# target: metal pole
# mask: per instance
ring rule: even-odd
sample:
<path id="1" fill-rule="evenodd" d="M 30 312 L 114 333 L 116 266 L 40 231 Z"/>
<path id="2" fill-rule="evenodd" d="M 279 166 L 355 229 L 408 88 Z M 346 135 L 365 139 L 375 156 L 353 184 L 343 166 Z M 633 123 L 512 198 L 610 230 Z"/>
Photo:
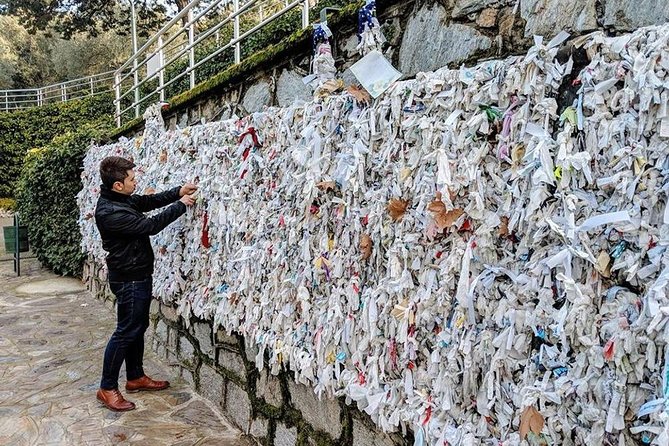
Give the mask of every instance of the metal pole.
<path id="1" fill-rule="evenodd" d="M 241 43 L 238 41 L 240 33 L 240 22 L 238 13 L 239 11 L 239 0 L 234 0 L 233 3 L 234 12 L 235 16 L 234 21 L 234 38 L 236 42 L 234 51 L 235 63 L 239 64 L 241 60 Z"/>
<path id="2" fill-rule="evenodd" d="M 137 56 L 137 48 L 138 44 L 137 39 L 136 16 L 135 11 L 135 0 L 131 0 L 131 32 L 132 36 L 133 58 L 134 82 L 133 89 L 134 87 L 135 107 L 135 118 L 139 117 L 140 112 L 139 99 L 139 91 L 138 87 L 139 79 Z"/>
<path id="3" fill-rule="evenodd" d="M 310 22 L 309 17 L 309 9 L 310 5 L 309 0 L 304 0 L 302 11 L 302 25 L 303 29 L 308 27 Z"/>
<path id="4" fill-rule="evenodd" d="M 67 101 L 67 97 L 66 88 L 65 84 L 61 84 L 61 98 L 62 102 L 66 102 Z"/>
<path id="5" fill-rule="evenodd" d="M 193 89 L 195 86 L 195 73 L 194 69 L 195 61 L 195 51 L 194 47 L 195 33 L 195 24 L 193 23 L 193 16 L 192 9 L 188 11 L 188 21 L 192 23 L 190 23 L 188 31 L 189 47 L 190 45 L 189 56 L 190 85 L 190 89 Z"/>
<path id="6" fill-rule="evenodd" d="M 115 73 L 115 82 L 114 86 L 115 94 L 116 116 L 116 121 L 117 127 L 121 127 L 121 101 L 120 97 L 121 93 L 120 77 L 120 73 Z"/>
<path id="7" fill-rule="evenodd" d="M 92 97 L 94 94 L 94 87 L 93 78 L 91 75 L 90 80 L 90 93 Z"/>
<path id="8" fill-rule="evenodd" d="M 9 109 L 8 96 L 8 92 L 5 91 L 5 110 L 8 111 Z"/>
<path id="9" fill-rule="evenodd" d="M 19 233 L 19 218 L 18 213 L 14 213 L 15 233 L 15 256 L 14 269 L 17 274 L 17 276 L 21 276 L 20 265 L 20 256 Z"/>
<path id="10" fill-rule="evenodd" d="M 165 101 L 164 78 L 164 69 L 165 69 L 164 65 L 165 61 L 164 56 L 163 40 L 162 35 L 158 38 L 159 52 L 159 61 L 160 67 L 159 76 L 160 101 L 163 102 Z"/>

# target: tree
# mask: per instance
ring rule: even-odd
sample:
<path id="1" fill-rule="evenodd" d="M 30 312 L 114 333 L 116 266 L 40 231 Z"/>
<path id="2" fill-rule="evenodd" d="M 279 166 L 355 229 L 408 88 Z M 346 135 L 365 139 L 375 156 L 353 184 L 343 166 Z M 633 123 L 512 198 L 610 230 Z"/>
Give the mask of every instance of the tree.
<path id="1" fill-rule="evenodd" d="M 173 2 L 177 8 L 182 7 L 184 0 L 22 0 L 0 0 L 0 13 L 7 15 L 12 15 L 18 17 L 22 25 L 31 33 L 52 29 L 58 32 L 63 38 L 68 39 L 77 34 L 84 33 L 91 37 L 97 37 L 101 32 L 113 30 L 121 34 L 128 34 L 130 30 L 130 1 L 134 1 L 138 23 L 138 32 L 140 36 L 147 37 L 163 23 L 167 11 L 165 5 Z"/>

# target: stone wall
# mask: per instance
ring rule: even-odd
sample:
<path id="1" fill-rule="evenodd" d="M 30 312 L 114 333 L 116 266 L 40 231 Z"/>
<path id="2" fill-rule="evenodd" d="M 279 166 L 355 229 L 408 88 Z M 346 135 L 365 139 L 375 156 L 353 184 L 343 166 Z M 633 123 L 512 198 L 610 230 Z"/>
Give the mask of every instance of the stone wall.
<path id="1" fill-rule="evenodd" d="M 640 27 L 669 21 L 669 2 L 664 0 L 377 0 L 379 18 L 388 43 L 384 53 L 407 78 L 421 71 L 429 71 L 445 66 L 472 65 L 483 59 L 524 53 L 531 45 L 534 34 L 549 38 L 565 30 L 576 36 L 600 29 L 610 33 L 626 32 Z M 302 77 L 310 73 L 311 51 L 310 45 L 298 45 L 288 58 L 264 61 L 267 68 L 249 73 L 242 81 L 216 89 L 204 98 L 193 100 L 165 113 L 165 119 L 170 129 L 218 119 L 226 119 L 235 114 L 239 116 L 258 111 L 271 105 L 285 106 L 296 100 L 310 100 L 312 94 L 302 81 Z M 341 77 L 348 83 L 355 82 L 348 68 L 358 59 L 355 17 L 333 29 L 333 51 Z M 130 133 L 142 132 L 140 127 Z"/>
<path id="2" fill-rule="evenodd" d="M 253 344 L 246 343 L 243 336 L 213 329 L 211 322 L 193 319 L 187 328 L 184 320 L 178 317 L 174 308 L 154 300 L 151 307 L 151 324 L 145 343 L 202 396 L 219 405 L 230 421 L 262 446 L 326 446 L 343 445 L 366 446 L 390 446 L 413 445 L 412 435 L 389 435 L 379 432 L 367 415 L 350 406 L 342 399 L 336 400 L 327 398 L 319 399 L 310 387 L 296 383 L 289 371 L 282 371 L 277 377 L 269 374 L 267 368 L 260 373 L 255 366 L 256 351 Z M 114 309 L 115 299 L 108 286 L 105 273 L 101 267 L 89 261 L 84 268 L 83 279 L 93 296 L 104 301 L 110 310 Z"/>

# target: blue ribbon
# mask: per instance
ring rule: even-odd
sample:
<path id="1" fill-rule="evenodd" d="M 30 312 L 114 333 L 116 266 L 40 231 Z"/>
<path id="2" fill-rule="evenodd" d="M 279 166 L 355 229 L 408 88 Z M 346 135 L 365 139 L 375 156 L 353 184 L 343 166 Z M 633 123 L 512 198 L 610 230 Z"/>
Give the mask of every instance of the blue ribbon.
<path id="1" fill-rule="evenodd" d="M 374 27 L 374 19 L 376 15 L 376 5 L 375 1 L 370 1 L 358 11 L 358 40 L 361 41 L 362 39 L 362 34 L 365 29 L 366 24 L 370 29 Z"/>
<path id="2" fill-rule="evenodd" d="M 321 25 L 317 25 L 314 30 L 313 41 L 313 46 L 314 52 L 320 43 L 329 42 L 328 37 L 328 35 L 325 29 Z"/>

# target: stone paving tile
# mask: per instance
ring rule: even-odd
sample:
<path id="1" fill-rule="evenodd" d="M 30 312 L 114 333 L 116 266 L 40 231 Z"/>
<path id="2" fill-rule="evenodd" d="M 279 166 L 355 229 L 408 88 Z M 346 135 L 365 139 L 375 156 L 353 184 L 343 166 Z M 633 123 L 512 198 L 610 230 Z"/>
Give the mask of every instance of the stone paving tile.
<path id="1" fill-rule="evenodd" d="M 194 445 L 249 446 L 250 442 L 224 418 L 214 405 L 195 394 L 188 384 L 176 377 L 176 371 L 163 364 L 146 348 L 145 368 L 151 377 L 170 379 L 172 388 L 158 392 L 141 392 L 125 396 L 138 405 L 136 410 L 123 413 L 111 412 L 96 401 L 95 394 L 99 384 L 103 349 L 115 323 L 115 315 L 86 291 L 80 283 L 56 276 L 40 268 L 36 261 L 28 261 L 22 265 L 22 278 L 15 278 L 11 262 L 0 262 L 0 445 L 135 445 L 139 446 Z M 121 390 L 125 383 L 123 369 L 120 384 Z"/>

